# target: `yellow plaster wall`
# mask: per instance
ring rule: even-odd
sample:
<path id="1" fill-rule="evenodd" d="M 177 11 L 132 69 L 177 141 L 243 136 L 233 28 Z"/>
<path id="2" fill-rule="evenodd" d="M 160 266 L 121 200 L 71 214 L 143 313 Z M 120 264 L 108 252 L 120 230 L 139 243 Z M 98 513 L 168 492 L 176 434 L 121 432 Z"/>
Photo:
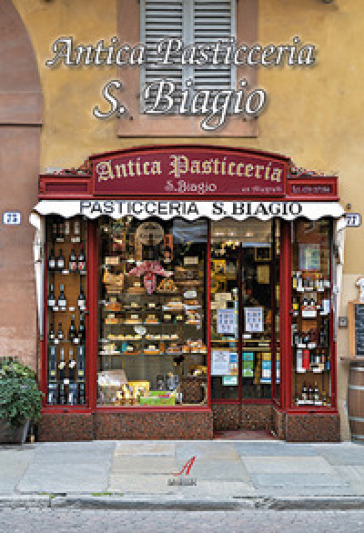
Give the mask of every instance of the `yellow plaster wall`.
<path id="1" fill-rule="evenodd" d="M 364 29 L 364 8 L 362 0 L 334 0 L 334 4 L 325 4 L 318 0 L 259 0 L 259 43 L 290 43 L 293 36 L 298 35 L 303 42 L 316 44 L 318 52 L 317 67 L 306 69 L 285 67 L 281 68 L 260 69 L 258 85 L 269 93 L 269 105 L 259 121 L 261 134 L 255 139 L 207 139 L 202 142 L 255 148 L 274 151 L 290 156 L 298 166 L 328 173 L 337 173 L 340 178 L 340 194 L 343 206 L 350 203 L 354 212 L 363 212 L 364 194 L 362 171 L 364 164 L 364 122 L 361 117 L 364 104 L 362 57 L 362 37 Z M 101 37 L 107 40 L 116 33 L 116 0 L 56 0 L 49 2 L 42 0 L 13 0 L 29 32 L 37 55 L 45 101 L 45 113 L 42 144 L 41 168 L 79 166 L 89 154 L 136 145 L 158 143 L 159 139 L 119 139 L 116 135 L 116 119 L 101 121 L 92 116 L 92 108 L 97 104 L 106 104 L 100 95 L 106 81 L 117 78 L 116 70 L 108 67 L 74 68 L 59 67 L 52 69 L 45 66 L 45 61 L 51 57 L 51 45 L 60 36 L 73 36 L 78 43 L 96 43 Z M 348 230 L 345 257 L 345 274 L 364 274 L 363 229 Z M 188 139 L 166 139 L 162 142 L 184 142 Z"/>

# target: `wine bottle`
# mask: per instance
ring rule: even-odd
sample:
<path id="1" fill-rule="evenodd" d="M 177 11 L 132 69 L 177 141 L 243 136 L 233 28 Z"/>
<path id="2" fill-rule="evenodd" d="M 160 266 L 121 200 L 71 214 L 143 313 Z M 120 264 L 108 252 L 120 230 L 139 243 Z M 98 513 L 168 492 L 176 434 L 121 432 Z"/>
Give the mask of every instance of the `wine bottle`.
<path id="1" fill-rule="evenodd" d="M 56 305 L 56 301 L 54 293 L 54 288 L 53 284 L 51 284 L 49 294 L 47 300 L 47 304 L 50 309 L 53 309 Z"/>
<path id="2" fill-rule="evenodd" d="M 325 406 L 327 405 L 327 399 L 326 392 L 324 391 L 322 391 L 322 405 Z"/>
<path id="3" fill-rule="evenodd" d="M 48 270 L 51 272 L 56 270 L 56 260 L 54 252 L 54 250 L 52 247 L 50 254 L 49 253 L 48 264 Z"/>
<path id="4" fill-rule="evenodd" d="M 53 323 L 50 323 L 48 336 L 48 340 L 51 342 L 53 342 L 55 339 L 55 335 Z"/>
<path id="5" fill-rule="evenodd" d="M 61 271 L 62 270 L 65 268 L 65 259 L 62 253 L 62 249 L 60 249 L 59 255 L 57 259 L 57 269 Z"/>
<path id="6" fill-rule="evenodd" d="M 57 347 L 53 345 L 49 347 L 48 368 L 48 381 L 51 382 L 56 382 L 57 378 Z"/>
<path id="7" fill-rule="evenodd" d="M 320 398 L 319 391 L 318 387 L 317 382 L 315 382 L 313 392 L 313 403 L 315 404 L 319 404 Z"/>
<path id="8" fill-rule="evenodd" d="M 64 232 L 66 236 L 69 236 L 70 232 L 70 222 L 67 218 L 64 223 Z"/>
<path id="9" fill-rule="evenodd" d="M 80 236 L 80 221 L 77 217 L 74 221 L 74 225 L 73 232 L 74 236 L 76 237 Z"/>
<path id="10" fill-rule="evenodd" d="M 78 340 L 77 331 L 75 325 L 75 316 L 73 315 L 71 315 L 71 321 L 68 334 L 68 338 L 70 342 L 75 343 L 76 339 L 78 343 Z"/>
<path id="11" fill-rule="evenodd" d="M 59 321 L 57 335 L 57 339 L 61 341 L 62 340 L 64 339 L 64 334 L 62 328 L 62 323 L 60 322 Z"/>
<path id="12" fill-rule="evenodd" d="M 59 379 L 63 384 L 63 382 L 66 377 L 66 364 L 64 354 L 64 350 L 63 345 L 60 349 L 60 361 L 58 366 L 59 370 Z"/>
<path id="13" fill-rule="evenodd" d="M 298 298 L 294 297 L 293 296 L 292 309 L 292 315 L 295 317 L 299 316 L 300 305 L 299 302 Z"/>
<path id="14" fill-rule="evenodd" d="M 60 294 L 58 300 L 58 307 L 63 310 L 65 310 L 67 306 L 67 302 L 66 297 L 64 291 L 64 286 L 62 283 L 60 286 Z"/>
<path id="15" fill-rule="evenodd" d="M 80 322 L 79 326 L 78 335 L 79 341 L 81 344 L 85 342 L 85 326 L 84 317 L 82 313 L 80 316 Z"/>
<path id="16" fill-rule="evenodd" d="M 304 381 L 302 389 L 301 398 L 303 403 L 307 403 L 308 398 L 308 394 L 307 389 L 305 382 Z"/>
<path id="17" fill-rule="evenodd" d="M 81 345 L 78 349 L 78 370 L 77 374 L 79 389 L 79 403 L 83 406 L 86 402 L 85 379 L 85 347 Z"/>
<path id="18" fill-rule="evenodd" d="M 78 306 L 81 311 L 85 310 L 86 304 L 86 298 L 81 284 L 80 289 L 80 293 L 78 299 Z"/>
<path id="19" fill-rule="evenodd" d="M 61 406 L 66 404 L 66 392 L 64 383 L 61 383 L 60 386 L 60 394 L 59 396 Z"/>
<path id="20" fill-rule="evenodd" d="M 81 244 L 79 257 L 78 258 L 78 271 L 81 272 L 85 272 L 86 270 L 86 258 L 85 256 L 83 244 Z"/>
<path id="21" fill-rule="evenodd" d="M 59 242 L 63 242 L 64 240 L 64 222 L 62 218 L 59 219 L 58 230 L 58 235 L 57 239 Z"/>
<path id="22" fill-rule="evenodd" d="M 73 350 L 74 349 L 70 348 L 69 353 L 69 362 L 68 360 L 69 373 L 68 375 L 70 382 L 74 382 L 75 380 L 76 368 L 76 364 L 77 364 L 73 357 Z"/>
<path id="23" fill-rule="evenodd" d="M 72 248 L 71 251 L 69 258 L 69 271 L 72 272 L 76 272 L 78 267 L 77 256 L 76 256 L 74 248 Z"/>
<path id="24" fill-rule="evenodd" d="M 53 218 L 52 225 L 52 240 L 56 240 L 58 235 L 58 228 L 57 219 L 55 218 Z"/>

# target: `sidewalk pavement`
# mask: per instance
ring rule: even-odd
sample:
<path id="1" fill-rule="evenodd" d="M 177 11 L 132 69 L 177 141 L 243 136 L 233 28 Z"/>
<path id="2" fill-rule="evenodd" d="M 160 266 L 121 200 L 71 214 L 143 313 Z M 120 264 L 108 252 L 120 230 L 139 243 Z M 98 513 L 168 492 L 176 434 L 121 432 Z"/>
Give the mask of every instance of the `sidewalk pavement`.
<path id="1" fill-rule="evenodd" d="M 348 442 L 332 444 L 290 443 L 279 441 L 104 441 L 26 444 L 22 446 L 0 446 L 0 507 L 62 507 L 126 509 L 181 508 L 188 510 L 254 508 L 262 507 L 274 509 L 364 509 L 364 446 Z M 176 476 L 182 469 L 188 463 L 181 475 Z"/>

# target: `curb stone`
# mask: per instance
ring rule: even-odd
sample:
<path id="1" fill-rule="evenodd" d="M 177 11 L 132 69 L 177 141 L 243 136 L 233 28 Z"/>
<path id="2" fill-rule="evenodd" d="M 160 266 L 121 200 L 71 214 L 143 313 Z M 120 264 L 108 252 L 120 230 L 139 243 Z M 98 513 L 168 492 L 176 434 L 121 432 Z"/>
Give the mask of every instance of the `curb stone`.
<path id="1" fill-rule="evenodd" d="M 65 509 L 70 508 L 84 510 L 100 509 L 111 510 L 168 510 L 201 511 L 236 511 L 241 509 L 272 510 L 280 511 L 293 510 L 324 511 L 333 510 L 364 510 L 364 497 L 343 497 L 291 498 L 237 497 L 227 500 L 197 499 L 191 500 L 183 498 L 162 498 L 156 499 L 113 496 L 71 495 L 20 495 L 0 496 L 0 509 L 6 509 L 33 508 Z"/>
<path id="2" fill-rule="evenodd" d="M 335 497 L 301 498 L 261 498 L 257 497 L 247 498 L 235 498 L 227 500 L 197 499 L 192 500 L 184 499 L 177 499 L 161 498 L 157 500 L 136 498 L 104 497 L 76 496 L 68 497 L 56 497 L 50 501 L 51 508 L 61 508 L 69 507 L 81 509 L 123 509 L 146 510 L 184 510 L 188 511 L 219 510 L 223 511 L 245 509 L 298 510 L 364 510 L 364 497 L 347 497 L 339 498 Z"/>
<path id="3" fill-rule="evenodd" d="M 6 508 L 6 509 L 25 508 L 44 508 L 51 507 L 51 495 L 12 495 L 10 496 L 0 496 L 0 510 Z"/>

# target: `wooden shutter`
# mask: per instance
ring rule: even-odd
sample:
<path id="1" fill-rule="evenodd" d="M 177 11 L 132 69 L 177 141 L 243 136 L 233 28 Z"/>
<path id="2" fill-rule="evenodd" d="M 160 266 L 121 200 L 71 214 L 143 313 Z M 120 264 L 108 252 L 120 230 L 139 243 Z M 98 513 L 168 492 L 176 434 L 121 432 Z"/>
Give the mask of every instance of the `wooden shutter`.
<path id="1" fill-rule="evenodd" d="M 192 44 L 212 43 L 217 41 L 230 42 L 231 36 L 236 36 L 235 25 L 235 8 L 236 0 L 141 0 L 141 42 L 147 45 L 149 60 L 141 70 L 141 93 L 145 86 L 160 78 L 172 80 L 176 85 L 177 92 L 186 87 L 187 79 L 193 78 L 195 90 L 207 89 L 216 91 L 235 87 L 235 72 L 232 66 L 219 65 L 214 67 L 210 65 L 204 66 L 186 66 L 182 67 L 180 63 L 173 65 L 153 65 L 158 43 L 166 37 L 182 38 L 185 45 Z M 142 107 L 149 104 L 146 100 Z"/>
<path id="2" fill-rule="evenodd" d="M 143 92 L 145 86 L 156 80 L 162 79 L 167 79 L 173 81 L 176 85 L 177 90 L 181 91 L 182 85 L 182 67 L 180 63 L 175 65 L 153 65 L 152 62 L 156 56 L 158 43 L 163 39 L 167 37 L 183 38 L 184 12 L 183 0 L 141 0 L 141 42 L 147 46 L 149 60 L 141 70 L 141 88 Z M 148 100 L 143 103 L 148 105 Z"/>
<path id="3" fill-rule="evenodd" d="M 197 44 L 216 42 L 220 40 L 226 43 L 230 43 L 230 38 L 236 36 L 235 19 L 236 21 L 235 10 L 236 0 L 193 0 L 193 40 Z M 214 66 L 194 66 L 194 84 L 195 90 L 207 89 L 216 90 L 230 89 L 235 87 L 235 72 L 231 65 L 222 65 Z"/>

